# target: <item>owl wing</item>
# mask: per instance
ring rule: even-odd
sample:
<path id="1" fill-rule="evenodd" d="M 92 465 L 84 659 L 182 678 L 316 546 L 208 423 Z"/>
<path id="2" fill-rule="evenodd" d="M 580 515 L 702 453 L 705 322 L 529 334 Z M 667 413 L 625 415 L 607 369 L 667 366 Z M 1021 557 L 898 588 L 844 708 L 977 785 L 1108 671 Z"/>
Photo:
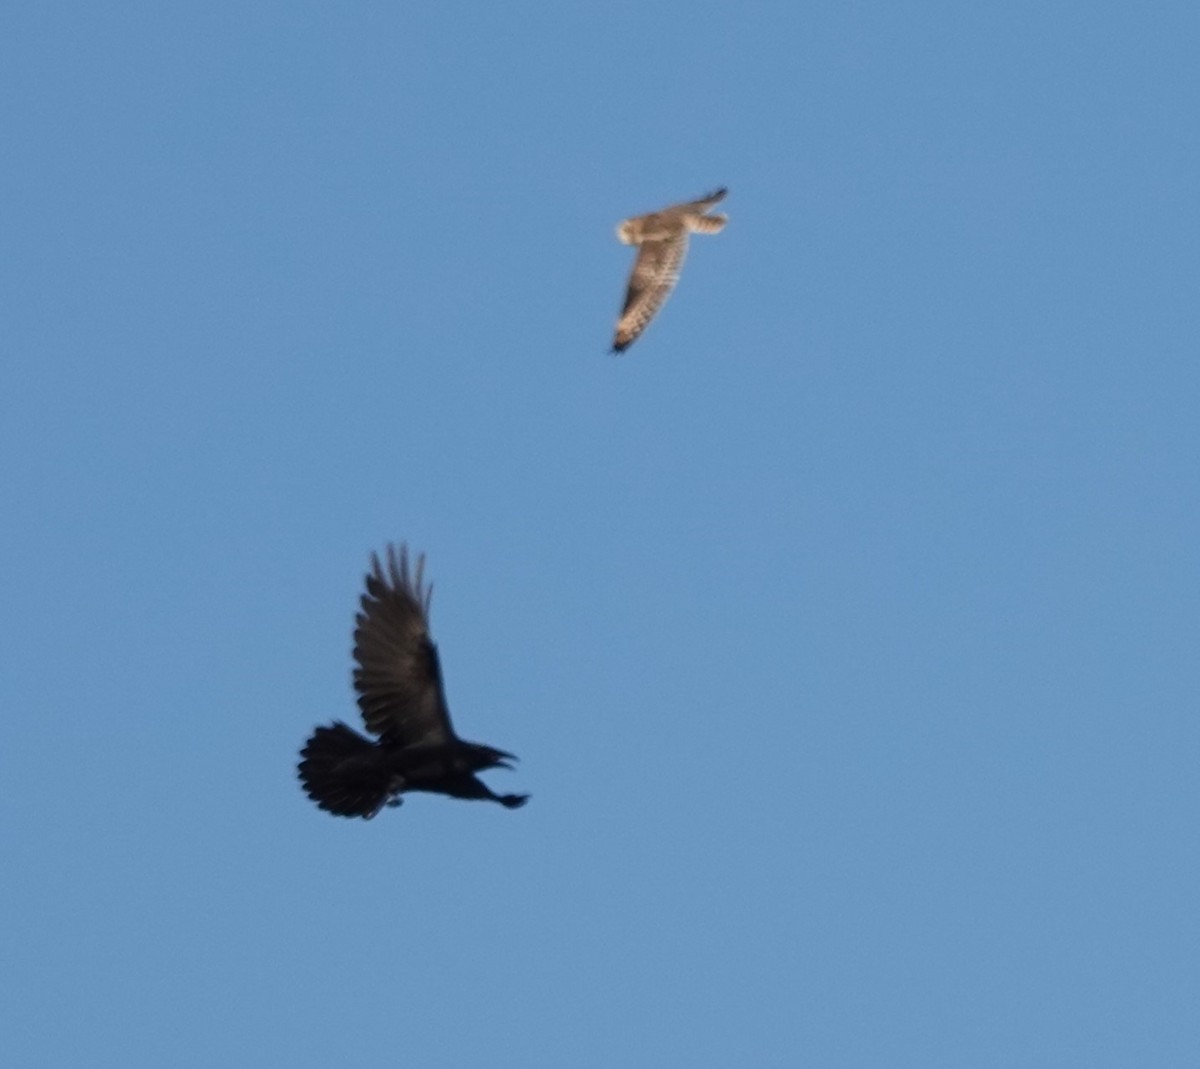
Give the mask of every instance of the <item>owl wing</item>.
<path id="1" fill-rule="evenodd" d="M 685 214 L 704 213 L 724 199 L 728 191 L 726 187 L 722 187 L 694 201 L 673 205 L 665 211 Z"/>
<path id="2" fill-rule="evenodd" d="M 676 284 L 686 254 L 688 241 L 687 232 L 681 229 L 679 233 L 666 240 L 645 242 L 641 244 L 630 276 L 624 305 L 617 323 L 612 352 L 621 353 L 638 338 L 664 304 Z"/>

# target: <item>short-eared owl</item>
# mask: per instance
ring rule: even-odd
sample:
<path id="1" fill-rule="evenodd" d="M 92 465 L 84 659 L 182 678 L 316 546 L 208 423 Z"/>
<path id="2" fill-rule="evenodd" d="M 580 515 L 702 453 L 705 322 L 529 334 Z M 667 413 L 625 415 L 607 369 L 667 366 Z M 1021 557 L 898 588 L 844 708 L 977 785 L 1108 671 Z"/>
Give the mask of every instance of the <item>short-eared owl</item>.
<path id="1" fill-rule="evenodd" d="M 727 190 L 723 187 L 700 199 L 674 205 L 660 211 L 633 217 L 622 222 L 616 230 L 621 243 L 638 246 L 638 252 L 629 280 L 624 305 L 617 323 L 612 352 L 621 353 L 638 338 L 665 302 L 675 285 L 687 251 L 689 232 L 716 234 L 726 225 L 727 217 L 722 214 L 705 214 L 726 196 Z"/>

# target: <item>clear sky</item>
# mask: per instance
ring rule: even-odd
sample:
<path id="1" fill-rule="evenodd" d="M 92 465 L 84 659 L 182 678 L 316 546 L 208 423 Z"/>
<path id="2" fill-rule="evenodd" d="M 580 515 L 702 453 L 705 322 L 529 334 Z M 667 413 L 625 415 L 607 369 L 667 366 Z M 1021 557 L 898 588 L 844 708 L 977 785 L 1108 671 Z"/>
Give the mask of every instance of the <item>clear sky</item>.
<path id="1" fill-rule="evenodd" d="M 0 758 L 4 1057 L 23 1069 L 377 1065 L 514 1069 L 1173 1066 L 1200 1065 L 1200 415 L 1200 8 L 1193 2 L 460 3 L 14 3 L 0 17 L 0 488 Z M 296 751 L 316 723 L 357 718 L 350 685 L 352 617 L 370 552 L 400 539 L 426 553 L 449 701 L 462 734 L 520 754 L 519 771 L 487 774 L 494 789 L 533 793 L 524 810 L 420 796 L 366 824 L 321 814 L 295 784 Z M 676 296 L 626 356 L 607 355 L 632 253 L 614 238 L 619 219 L 728 185 L 726 231 L 695 238 Z"/>

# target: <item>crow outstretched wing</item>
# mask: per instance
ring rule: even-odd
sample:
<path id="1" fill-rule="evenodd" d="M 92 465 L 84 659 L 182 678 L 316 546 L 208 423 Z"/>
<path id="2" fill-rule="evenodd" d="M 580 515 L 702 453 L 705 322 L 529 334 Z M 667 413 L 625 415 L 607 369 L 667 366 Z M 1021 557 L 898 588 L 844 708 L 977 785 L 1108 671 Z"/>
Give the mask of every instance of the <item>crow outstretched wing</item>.
<path id="1" fill-rule="evenodd" d="M 411 569 L 406 546 L 388 546 L 385 563 L 373 554 L 371 571 L 366 577 L 366 592 L 361 598 L 361 609 L 356 618 L 354 683 L 362 716 L 369 731 L 399 746 L 442 746 L 457 740 L 449 719 L 437 650 L 429 635 L 428 622 L 431 588 L 423 586 L 424 555 L 419 556 Z"/>

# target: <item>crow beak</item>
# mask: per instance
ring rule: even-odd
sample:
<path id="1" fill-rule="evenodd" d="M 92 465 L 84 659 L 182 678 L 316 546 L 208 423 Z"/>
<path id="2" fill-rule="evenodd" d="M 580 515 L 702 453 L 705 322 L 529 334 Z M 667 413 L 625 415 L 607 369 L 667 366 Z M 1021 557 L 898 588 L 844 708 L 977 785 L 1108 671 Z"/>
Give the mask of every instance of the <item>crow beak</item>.
<path id="1" fill-rule="evenodd" d="M 508 770 L 514 770 L 513 765 L 509 762 L 514 762 L 518 760 L 516 756 L 503 751 L 497 751 L 498 757 L 496 761 L 496 766 Z"/>

